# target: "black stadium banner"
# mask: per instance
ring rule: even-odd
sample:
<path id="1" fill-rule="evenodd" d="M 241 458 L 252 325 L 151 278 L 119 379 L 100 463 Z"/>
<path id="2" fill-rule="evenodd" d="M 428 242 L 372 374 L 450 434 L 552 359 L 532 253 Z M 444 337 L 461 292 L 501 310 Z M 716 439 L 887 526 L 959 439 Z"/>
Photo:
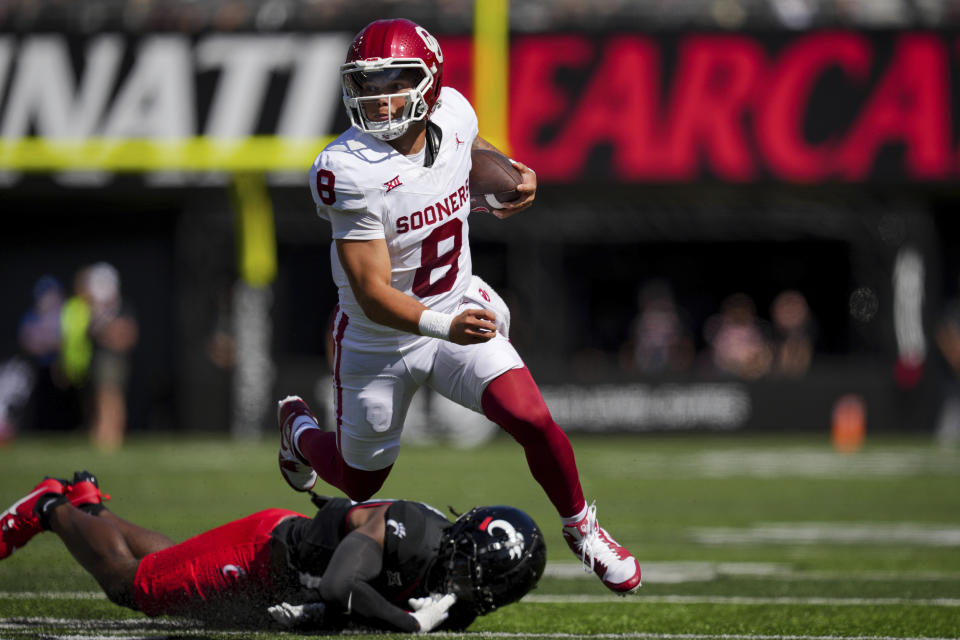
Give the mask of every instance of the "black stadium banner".
<path id="1" fill-rule="evenodd" d="M 701 181 L 815 183 L 859 183 L 875 181 L 913 183 L 953 181 L 960 173 L 956 126 L 959 113 L 956 102 L 960 38 L 951 32 L 774 31 L 769 32 L 553 33 L 515 36 L 511 39 L 509 107 L 511 154 L 537 169 L 540 180 L 680 183 Z M 45 33 L 0 35 L 0 143 L 32 135 L 57 139 L 281 136 L 308 139 L 336 133 L 345 126 L 337 71 L 352 33 L 216 33 L 191 36 L 175 33 L 70 35 Z M 470 94 L 470 36 L 440 36 L 445 53 L 445 82 Z"/>
<path id="2" fill-rule="evenodd" d="M 332 133 L 336 114 L 341 112 L 338 64 L 351 40 L 348 34 L 210 34 L 194 37 L 173 33 L 156 33 L 138 37 L 113 34 L 100 34 L 82 38 L 60 34 L 0 35 L 0 135 L 6 140 L 30 135 L 59 139 L 102 137 L 175 139 L 197 136 L 236 138 L 257 134 L 312 138 Z"/>

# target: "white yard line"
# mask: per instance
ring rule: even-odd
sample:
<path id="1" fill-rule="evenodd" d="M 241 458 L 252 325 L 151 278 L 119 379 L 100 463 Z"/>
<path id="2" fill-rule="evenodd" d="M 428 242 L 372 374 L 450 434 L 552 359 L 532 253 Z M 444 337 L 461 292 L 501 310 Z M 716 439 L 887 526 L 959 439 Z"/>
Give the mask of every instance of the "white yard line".
<path id="1" fill-rule="evenodd" d="M 472 633 L 446 632 L 433 632 L 430 636 L 452 638 L 472 637 L 477 638 L 529 638 L 567 640 L 581 639 L 590 640 L 655 640 L 659 639 L 676 640 L 956 640 L 956 638 L 915 636 L 902 637 L 896 636 L 791 635 L 751 634 L 696 634 L 645 632 L 585 634 L 559 633 L 481 632 Z M 202 635 L 209 632 L 205 629 L 174 621 L 154 620 L 146 622 L 142 620 L 88 620 L 61 618 L 13 618 L 13 622 L 0 622 L 0 630 L 16 630 L 23 631 L 32 626 L 45 625 L 70 625 L 80 631 L 84 628 L 109 629 L 121 629 L 135 635 L 95 635 L 74 632 L 66 635 L 45 634 L 44 637 L 59 640 L 117 640 L 129 638 L 143 638 L 142 634 L 167 629 L 176 629 L 179 636 Z M 217 635 L 234 635 L 241 636 L 249 632 L 241 631 L 217 630 Z"/>
<path id="2" fill-rule="evenodd" d="M 627 597 L 612 595 L 556 595 L 534 594 L 524 597 L 522 602 L 549 604 L 605 603 L 626 604 L 651 604 L 655 603 L 678 604 L 778 605 L 841 606 L 883 606 L 896 605 L 946 607 L 960 607 L 960 598 L 929 598 L 925 599 L 897 598 L 835 598 L 813 597 L 769 597 L 674 595 L 651 596 L 642 595 Z M 104 599 L 103 594 L 96 592 L 0 592 L 0 599 Z"/>
<path id="3" fill-rule="evenodd" d="M 756 597 L 734 596 L 683 596 L 677 595 L 624 597 L 613 595 L 530 595 L 523 598 L 522 602 L 551 604 L 602 603 L 639 604 L 652 603 L 683 604 L 772 605 L 852 606 L 879 606 L 902 605 L 944 607 L 960 607 L 960 599 L 950 598 L 917 599 L 899 598 L 840 598 L 806 597 Z"/>
<path id="4" fill-rule="evenodd" d="M 873 544 L 882 545 L 919 545 L 941 547 L 960 546 L 960 526 L 942 525 L 911 522 L 759 522 L 746 527 L 706 527 L 690 529 L 688 535 L 696 542 L 706 545 L 778 544 L 783 545 L 817 545 L 824 544 L 847 545 Z"/>
<path id="5" fill-rule="evenodd" d="M 679 561 L 675 562 L 642 562 L 644 584 L 674 584 L 692 582 L 706 582 L 724 578 L 745 578 L 767 580 L 809 581 L 828 580 L 861 581 L 939 581 L 960 580 L 960 572 L 932 571 L 836 571 L 796 570 L 789 563 L 733 562 L 710 562 Z M 545 569 L 544 576 L 564 580 L 576 579 L 595 580 L 594 572 L 585 569 L 581 562 L 550 562 Z"/>
<path id="6" fill-rule="evenodd" d="M 196 624 L 181 620 L 160 618 L 150 619 L 139 618 L 119 619 L 84 619 L 38 616 L 16 616 L 8 618 L 0 618 L 0 629 L 7 628 L 15 625 L 18 629 L 26 626 L 53 625 L 70 625 L 78 628 L 93 627 L 100 629 L 126 629 L 130 628 L 159 630 L 160 629 L 178 629 L 203 628 Z"/>
<path id="7" fill-rule="evenodd" d="M 861 451 L 854 455 L 841 454 L 833 451 L 826 442 L 820 447 L 785 446 L 774 449 L 762 448 L 725 448 L 716 450 L 664 453 L 638 453 L 631 450 L 623 462 L 630 462 L 621 471 L 624 476 L 632 479 L 651 478 L 658 479 L 678 477 L 687 478 L 727 478 L 744 477 L 767 478 L 789 477 L 806 478 L 845 478 L 852 477 L 883 478 L 932 476 L 953 477 L 960 475 L 960 450 L 908 446 Z"/>
<path id="8" fill-rule="evenodd" d="M 25 600 L 25 599 L 78 600 L 105 600 L 106 596 L 103 592 L 73 591 L 16 591 L 12 592 L 0 592 L 0 599 Z"/>
<path id="9" fill-rule="evenodd" d="M 735 477 L 739 476 L 770 477 L 794 476 L 799 477 L 841 477 L 858 476 L 891 477 L 926 475 L 957 475 L 960 470 L 957 465 L 959 455 L 953 450 L 911 449 L 861 452 L 856 455 L 842 455 L 826 448 L 786 447 L 782 449 L 729 449 L 691 454 L 680 459 L 690 466 L 688 470 L 702 477 Z"/>
<path id="10" fill-rule="evenodd" d="M 706 582 L 721 578 L 740 577 L 765 580 L 814 581 L 844 580 L 849 581 L 944 581 L 960 580 L 960 572 L 910 571 L 875 571 L 859 572 L 837 571 L 809 571 L 795 570 L 785 563 L 748 563 L 678 562 L 651 562 L 642 564 L 644 582 L 648 584 L 675 584 L 693 582 Z M 102 592 L 41 591 L 7 592 L 0 591 L 0 599 L 31 599 L 35 598 L 68 599 L 104 599 Z M 583 564 L 576 562 L 547 563 L 543 576 L 564 580 L 596 580 L 593 571 L 584 571 Z"/>
<path id="11" fill-rule="evenodd" d="M 892 640 L 956 640 L 956 638 L 936 637 L 858 636 L 842 636 L 786 635 L 744 634 L 680 634 L 644 632 L 612 634 L 531 633 L 501 632 L 481 632 L 474 634 L 458 634 L 446 632 L 432 632 L 431 636 L 448 637 L 461 637 L 465 635 L 481 638 L 511 638 L 526 637 L 548 639 L 574 639 L 579 638 L 603 640 L 636 639 L 707 640 Z"/>

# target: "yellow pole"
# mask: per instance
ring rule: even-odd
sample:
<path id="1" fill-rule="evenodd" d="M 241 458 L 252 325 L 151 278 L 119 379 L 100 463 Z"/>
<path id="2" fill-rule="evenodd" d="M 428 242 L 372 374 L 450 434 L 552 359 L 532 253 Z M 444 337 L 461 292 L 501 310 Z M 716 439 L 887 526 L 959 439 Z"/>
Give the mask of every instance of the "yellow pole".
<path id="1" fill-rule="evenodd" d="M 271 202 L 263 173 L 234 173 L 232 190 L 237 226 L 240 273 L 246 283 L 255 287 L 263 287 L 271 284 L 277 273 L 277 263 L 274 216 Z"/>
<path id="2" fill-rule="evenodd" d="M 475 0 L 474 8 L 473 69 L 473 102 L 479 118 L 481 136 L 506 154 L 510 155 L 508 112 L 509 66 L 509 0 Z"/>

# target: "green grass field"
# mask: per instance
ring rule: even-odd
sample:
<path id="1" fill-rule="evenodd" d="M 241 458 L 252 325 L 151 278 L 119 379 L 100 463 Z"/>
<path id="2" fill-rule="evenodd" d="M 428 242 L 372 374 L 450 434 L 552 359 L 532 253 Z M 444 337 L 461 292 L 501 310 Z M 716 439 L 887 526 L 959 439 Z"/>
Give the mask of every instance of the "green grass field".
<path id="1" fill-rule="evenodd" d="M 947 638 L 960 637 L 960 451 L 936 449 L 927 438 L 870 438 L 864 450 L 852 455 L 835 454 L 823 438 L 718 436 L 581 438 L 573 440 L 588 500 L 596 499 L 602 525 L 639 557 L 645 583 L 638 595 L 621 599 L 609 594 L 596 579 L 583 573 L 561 539 L 555 513 L 528 473 L 521 449 L 507 437 L 473 450 L 406 446 L 381 496 L 412 498 L 461 511 L 478 504 L 510 503 L 529 512 L 546 532 L 549 569 L 538 589 L 524 600 L 478 620 L 466 634 L 516 638 L 617 637 L 694 639 Z M 79 439 L 20 439 L 0 450 L 0 508 L 25 495 L 44 474 L 67 476 L 84 467 L 97 473 L 116 513 L 179 540 L 264 507 L 284 507 L 312 513 L 308 499 L 289 490 L 277 472 L 275 443 L 238 444 L 225 440 L 135 436 L 120 454 L 98 454 Z M 99 594 L 96 583 L 78 567 L 53 534 L 46 533 L 0 564 L 0 639 L 26 639 L 299 637 L 290 633 L 211 630 L 173 619 L 151 619 L 111 604 Z"/>

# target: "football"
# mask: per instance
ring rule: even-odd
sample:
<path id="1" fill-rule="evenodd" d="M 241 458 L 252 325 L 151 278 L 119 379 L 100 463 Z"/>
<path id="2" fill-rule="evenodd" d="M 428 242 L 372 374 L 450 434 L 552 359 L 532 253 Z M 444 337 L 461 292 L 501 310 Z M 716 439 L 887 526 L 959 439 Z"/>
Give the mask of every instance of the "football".
<path id="1" fill-rule="evenodd" d="M 469 175 L 471 196 L 471 211 L 489 212 L 493 209 L 501 209 L 503 205 L 519 198 L 520 194 L 515 188 L 522 183 L 522 176 L 506 156 L 494 150 L 476 149 L 472 151 L 472 167 Z"/>

